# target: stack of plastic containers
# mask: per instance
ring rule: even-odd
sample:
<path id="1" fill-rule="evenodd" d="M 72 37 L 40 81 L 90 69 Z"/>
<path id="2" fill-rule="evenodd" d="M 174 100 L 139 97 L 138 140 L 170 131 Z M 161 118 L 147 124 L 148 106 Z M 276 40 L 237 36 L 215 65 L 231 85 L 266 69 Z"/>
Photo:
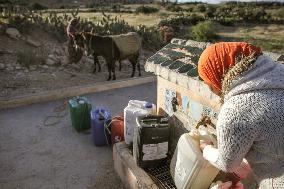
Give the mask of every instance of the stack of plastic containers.
<path id="1" fill-rule="evenodd" d="M 138 116 L 151 115 L 156 115 L 156 107 L 154 104 L 144 101 L 134 100 L 130 100 L 127 107 L 124 110 L 124 133 L 125 143 L 129 145 L 133 142 L 134 130 L 137 124 L 136 123 L 136 119 Z"/>

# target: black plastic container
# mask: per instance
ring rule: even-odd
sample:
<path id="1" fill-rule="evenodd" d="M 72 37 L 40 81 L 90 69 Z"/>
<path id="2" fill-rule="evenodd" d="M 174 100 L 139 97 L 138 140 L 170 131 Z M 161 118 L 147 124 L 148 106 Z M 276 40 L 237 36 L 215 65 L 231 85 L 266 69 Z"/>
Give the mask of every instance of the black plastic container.
<path id="1" fill-rule="evenodd" d="M 162 164 L 166 163 L 168 156 L 169 145 L 170 129 L 168 118 L 162 116 L 150 115 L 145 116 L 137 117 L 137 126 L 134 131 L 133 148 L 133 153 L 134 159 L 138 166 L 144 168 L 150 168 L 162 165 Z"/>

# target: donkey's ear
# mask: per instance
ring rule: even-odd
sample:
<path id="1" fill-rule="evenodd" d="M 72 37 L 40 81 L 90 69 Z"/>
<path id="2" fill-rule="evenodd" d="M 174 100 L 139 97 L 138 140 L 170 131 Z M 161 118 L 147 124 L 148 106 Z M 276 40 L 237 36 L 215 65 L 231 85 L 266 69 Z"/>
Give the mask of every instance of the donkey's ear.
<path id="1" fill-rule="evenodd" d="M 75 39 L 76 37 L 76 33 L 72 33 L 68 34 L 73 38 L 71 39 Z"/>
<path id="2" fill-rule="evenodd" d="M 82 36 L 85 41 L 86 39 L 85 32 L 82 32 L 81 35 Z"/>
<path id="3" fill-rule="evenodd" d="M 81 33 L 80 31 L 80 36 L 84 37 L 84 33 L 85 33 L 83 30 Z"/>

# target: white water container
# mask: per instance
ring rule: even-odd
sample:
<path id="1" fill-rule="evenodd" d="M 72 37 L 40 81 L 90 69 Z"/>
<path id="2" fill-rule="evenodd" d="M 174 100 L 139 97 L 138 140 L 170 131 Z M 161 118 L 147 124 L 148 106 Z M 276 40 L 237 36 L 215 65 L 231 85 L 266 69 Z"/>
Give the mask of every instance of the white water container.
<path id="1" fill-rule="evenodd" d="M 192 136 L 188 133 L 184 133 L 180 138 L 177 145 L 174 156 L 171 162 L 171 172 L 177 189 L 207 189 L 215 178 L 219 171 L 217 168 L 212 165 L 206 160 L 204 158 L 199 146 L 199 142 L 192 138 Z"/>
<path id="2" fill-rule="evenodd" d="M 128 104 L 128 106 L 134 107 L 142 109 L 149 111 L 152 111 L 152 114 L 156 114 L 156 108 L 155 104 L 150 103 L 146 101 L 132 100 L 130 100 Z"/>
<path id="3" fill-rule="evenodd" d="M 124 110 L 124 133 L 125 143 L 129 145 L 133 142 L 134 132 L 134 128 L 137 126 L 136 119 L 138 116 L 151 115 L 156 115 L 156 107 L 154 104 L 146 102 L 147 101 L 131 100 L 130 100 L 127 107 Z"/>

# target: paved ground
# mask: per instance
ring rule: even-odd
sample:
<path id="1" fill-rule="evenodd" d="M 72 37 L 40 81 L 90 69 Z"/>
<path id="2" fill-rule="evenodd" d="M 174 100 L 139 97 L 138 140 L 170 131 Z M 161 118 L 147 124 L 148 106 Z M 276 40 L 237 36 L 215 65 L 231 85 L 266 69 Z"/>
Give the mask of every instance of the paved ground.
<path id="1" fill-rule="evenodd" d="M 64 102 L 64 100 L 26 106 L 5 110 L 0 110 L 0 189 L 46 189 L 86 189 L 118 189 L 123 187 L 113 168 L 112 155 L 112 151 L 110 147 L 95 147 L 92 142 L 90 133 L 77 133 L 71 126 L 69 114 L 61 120 L 60 124 L 53 126 L 43 126 L 43 122 L 47 115 L 53 115 L 53 110 Z M 156 103 L 156 83 L 151 83 L 138 86 L 108 91 L 90 95 L 86 95 L 91 101 L 93 105 L 108 107 L 114 115 L 122 111 L 130 99 L 139 99 L 154 102 Z"/>

